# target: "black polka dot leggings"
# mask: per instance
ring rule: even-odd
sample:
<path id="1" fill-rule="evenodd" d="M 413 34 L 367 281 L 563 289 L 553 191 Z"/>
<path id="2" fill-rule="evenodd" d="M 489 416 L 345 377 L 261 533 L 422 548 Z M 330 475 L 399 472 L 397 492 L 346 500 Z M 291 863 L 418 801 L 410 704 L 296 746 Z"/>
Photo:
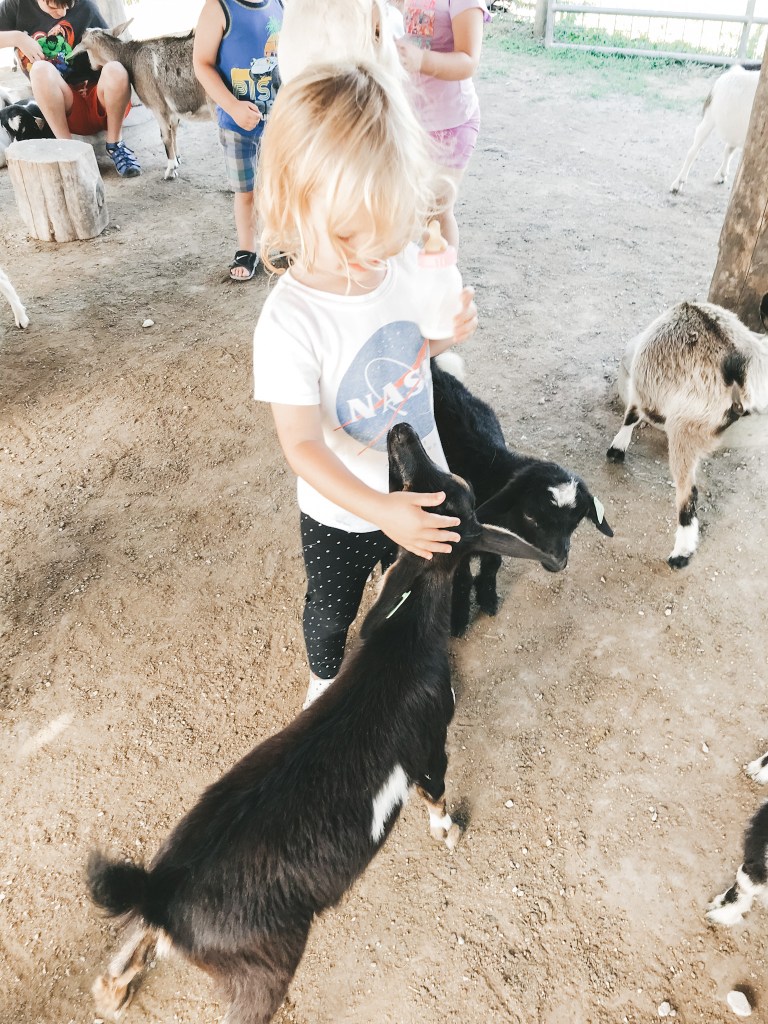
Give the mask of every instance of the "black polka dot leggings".
<path id="1" fill-rule="evenodd" d="M 311 671 L 322 679 L 331 679 L 336 675 L 342 660 L 348 631 L 358 611 L 367 579 L 378 562 L 384 570 L 395 560 L 397 545 L 380 531 L 354 533 L 323 525 L 303 513 L 300 518 L 302 543 L 307 576 L 307 588 L 303 618 L 303 631 Z"/>

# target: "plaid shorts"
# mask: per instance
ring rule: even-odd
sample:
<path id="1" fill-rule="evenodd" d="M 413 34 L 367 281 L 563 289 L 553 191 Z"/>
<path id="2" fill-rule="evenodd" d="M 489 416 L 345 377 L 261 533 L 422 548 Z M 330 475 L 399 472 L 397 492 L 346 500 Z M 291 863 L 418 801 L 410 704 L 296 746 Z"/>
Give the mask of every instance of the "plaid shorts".
<path id="1" fill-rule="evenodd" d="M 261 134 L 257 137 L 245 136 L 237 132 L 219 127 L 219 139 L 224 155 L 227 179 L 233 191 L 243 193 L 252 192 L 254 188 L 256 170 L 260 148 Z"/>

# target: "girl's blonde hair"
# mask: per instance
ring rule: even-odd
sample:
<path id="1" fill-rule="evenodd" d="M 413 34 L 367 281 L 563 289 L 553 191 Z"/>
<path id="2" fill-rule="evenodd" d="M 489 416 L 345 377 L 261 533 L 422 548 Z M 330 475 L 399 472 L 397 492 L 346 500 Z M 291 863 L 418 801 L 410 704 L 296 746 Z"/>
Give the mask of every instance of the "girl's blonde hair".
<path id="1" fill-rule="evenodd" d="M 261 253 L 265 265 L 275 271 L 269 257 L 277 252 L 311 269 L 317 253 L 317 210 L 322 210 L 326 219 L 324 228 L 344 266 L 349 255 L 338 240 L 351 216 L 363 209 L 371 216 L 372 238 L 353 257 L 362 264 L 383 254 L 394 255 L 420 235 L 430 215 L 438 210 L 438 196 L 446 194 L 446 184 L 431 156 L 430 141 L 411 108 L 401 83 L 377 68 L 363 64 L 346 66 L 317 66 L 296 77 L 279 92 L 263 134 L 259 164 L 257 206 L 262 226 Z"/>

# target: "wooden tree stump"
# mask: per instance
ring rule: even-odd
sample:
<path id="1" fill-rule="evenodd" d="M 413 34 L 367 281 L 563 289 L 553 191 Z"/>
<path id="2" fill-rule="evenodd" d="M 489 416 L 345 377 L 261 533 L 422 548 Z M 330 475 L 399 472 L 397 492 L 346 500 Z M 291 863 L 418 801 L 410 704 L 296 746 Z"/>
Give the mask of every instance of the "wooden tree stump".
<path id="1" fill-rule="evenodd" d="M 719 241 L 718 258 L 709 293 L 709 301 L 730 309 L 752 330 L 762 330 L 760 307 L 764 295 L 768 294 L 768 47 L 764 57 L 742 159 L 734 184 Z"/>
<path id="2" fill-rule="evenodd" d="M 95 237 L 103 231 L 109 220 L 105 199 L 104 186 L 92 147 L 86 143 L 73 140 L 46 139 L 13 142 L 6 152 L 9 173 L 20 215 L 30 234 L 43 241 L 64 242 Z"/>

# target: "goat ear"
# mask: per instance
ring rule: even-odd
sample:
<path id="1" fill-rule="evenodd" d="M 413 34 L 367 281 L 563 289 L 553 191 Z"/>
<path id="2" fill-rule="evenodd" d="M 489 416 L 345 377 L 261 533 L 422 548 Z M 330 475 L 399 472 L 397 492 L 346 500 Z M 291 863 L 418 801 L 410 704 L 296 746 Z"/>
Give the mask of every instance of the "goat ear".
<path id="1" fill-rule="evenodd" d="M 475 551 L 505 556 L 530 559 L 545 563 L 554 564 L 551 556 L 523 539 L 516 534 L 501 527 L 484 524 L 478 537 L 473 539 L 472 546 Z"/>
<path id="2" fill-rule="evenodd" d="M 134 19 L 132 17 L 124 22 L 114 27 L 109 30 L 109 34 L 117 38 L 125 32 L 130 25 Z"/>
<path id="3" fill-rule="evenodd" d="M 608 537 L 613 537 L 614 533 L 604 516 L 604 507 L 601 502 L 587 491 L 586 493 L 588 504 L 587 518 L 590 519 L 601 533 Z"/>
<path id="4" fill-rule="evenodd" d="M 385 573 L 381 590 L 378 599 L 365 618 L 360 630 L 360 635 L 364 640 L 379 625 L 389 618 L 393 617 L 399 608 L 407 602 L 412 587 L 416 580 L 424 571 L 426 560 L 406 552 L 402 552 L 394 563 Z"/>

